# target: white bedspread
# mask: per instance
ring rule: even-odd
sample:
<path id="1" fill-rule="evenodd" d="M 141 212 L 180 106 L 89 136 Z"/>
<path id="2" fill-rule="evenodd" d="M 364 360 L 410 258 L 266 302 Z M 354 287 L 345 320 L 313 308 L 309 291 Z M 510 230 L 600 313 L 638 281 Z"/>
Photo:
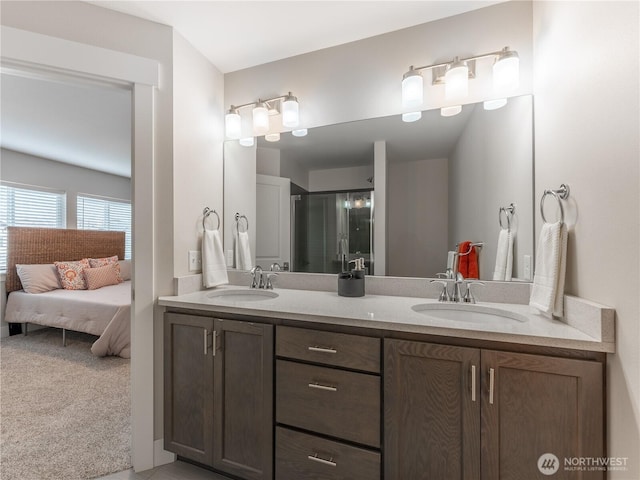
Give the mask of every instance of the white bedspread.
<path id="1" fill-rule="evenodd" d="M 39 294 L 29 294 L 22 291 L 11 292 L 8 297 L 4 321 L 14 323 L 29 323 L 68 329 L 100 336 L 92 346 L 91 351 L 96 356 L 116 355 L 130 359 L 130 322 L 131 300 L 131 281 L 125 281 L 123 283 L 94 290 L 65 290 L 61 289 Z"/>

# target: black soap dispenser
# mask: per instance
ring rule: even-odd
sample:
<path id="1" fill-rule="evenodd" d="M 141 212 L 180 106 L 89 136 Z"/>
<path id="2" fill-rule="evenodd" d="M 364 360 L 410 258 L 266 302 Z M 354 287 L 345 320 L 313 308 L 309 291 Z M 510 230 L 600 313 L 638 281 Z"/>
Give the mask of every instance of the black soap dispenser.
<path id="1" fill-rule="evenodd" d="M 365 274 L 364 257 L 350 261 L 349 263 L 355 263 L 354 268 L 349 272 L 343 272 L 338 275 L 338 295 L 348 297 L 361 297 L 365 295 Z"/>

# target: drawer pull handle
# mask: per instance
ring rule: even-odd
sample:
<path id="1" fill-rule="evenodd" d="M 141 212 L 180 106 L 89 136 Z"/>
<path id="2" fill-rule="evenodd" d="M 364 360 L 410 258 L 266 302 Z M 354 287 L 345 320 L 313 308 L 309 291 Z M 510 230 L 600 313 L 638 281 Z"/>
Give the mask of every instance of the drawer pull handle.
<path id="1" fill-rule="evenodd" d="M 308 350 L 314 352 L 326 353 L 330 353 L 334 354 L 337 353 L 337 350 L 333 348 L 329 347 L 312 346 L 308 346 Z"/>
<path id="2" fill-rule="evenodd" d="M 334 467 L 338 466 L 337 465 L 337 463 L 332 461 L 333 457 L 328 460 L 319 457 L 317 453 L 316 453 L 312 455 L 308 455 L 308 459 L 322 464 Z"/>
<path id="3" fill-rule="evenodd" d="M 322 390 L 335 392 L 338 390 L 336 386 L 325 385 L 317 383 L 310 383 L 308 384 L 309 388 L 313 388 Z"/>

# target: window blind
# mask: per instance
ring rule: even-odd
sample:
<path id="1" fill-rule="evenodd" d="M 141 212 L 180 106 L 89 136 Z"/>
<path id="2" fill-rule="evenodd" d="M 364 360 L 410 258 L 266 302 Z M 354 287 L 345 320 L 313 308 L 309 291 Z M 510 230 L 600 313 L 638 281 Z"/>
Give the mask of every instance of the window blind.
<path id="1" fill-rule="evenodd" d="M 124 200 L 110 199 L 83 194 L 77 196 L 77 229 L 83 229 L 100 230 L 121 231 L 125 231 L 125 259 L 131 259 L 131 202 Z"/>
<path id="2" fill-rule="evenodd" d="M 66 193 L 62 191 L 49 190 L 30 186 L 6 183 L 1 183 L 0 188 L 0 270 L 6 270 L 7 242 L 7 226 L 34 227 L 59 228 L 66 228 Z"/>

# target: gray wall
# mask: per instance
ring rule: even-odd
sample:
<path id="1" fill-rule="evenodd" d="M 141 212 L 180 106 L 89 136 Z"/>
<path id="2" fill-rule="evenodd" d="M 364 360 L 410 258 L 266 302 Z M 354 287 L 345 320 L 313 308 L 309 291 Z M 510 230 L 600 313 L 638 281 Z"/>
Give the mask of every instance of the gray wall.
<path id="1" fill-rule="evenodd" d="M 67 191 L 66 201 L 67 213 L 66 219 L 68 228 L 76 228 L 76 198 L 78 194 L 85 193 L 131 201 L 131 179 L 38 157 L 11 150 L 3 149 L 0 152 L 1 157 L 0 178 L 4 181 L 13 182 L 28 185 L 44 187 Z"/>
<path id="2" fill-rule="evenodd" d="M 451 247 L 462 241 L 485 242 L 479 256 L 480 278 L 492 280 L 495 264 L 499 231 L 498 208 L 514 203 L 517 208 L 511 230 L 515 233 L 513 278 L 523 278 L 523 255 L 533 256 L 533 224 L 531 217 L 533 210 L 532 160 L 533 150 L 533 118 L 531 98 L 527 96 L 510 99 L 507 105 L 496 111 L 485 111 L 480 104 L 475 107 L 461 136 L 450 156 L 450 213 L 449 236 Z M 547 218 L 552 222 L 554 206 L 549 201 Z"/>
<path id="3" fill-rule="evenodd" d="M 411 162 L 390 162 L 388 166 L 387 188 L 388 200 L 387 275 L 394 276 L 425 277 L 435 277 L 436 272 L 444 272 L 446 268 L 447 254 L 449 249 L 448 232 L 448 159 L 429 159 Z"/>

